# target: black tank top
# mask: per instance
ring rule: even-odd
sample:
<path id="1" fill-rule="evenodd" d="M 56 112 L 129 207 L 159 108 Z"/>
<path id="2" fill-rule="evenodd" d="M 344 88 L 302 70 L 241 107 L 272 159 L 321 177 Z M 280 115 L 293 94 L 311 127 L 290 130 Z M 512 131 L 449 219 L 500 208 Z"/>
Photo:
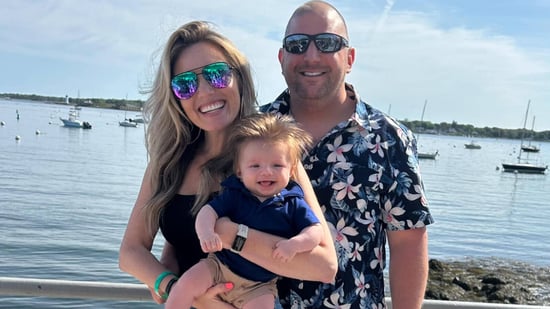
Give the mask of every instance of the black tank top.
<path id="1" fill-rule="evenodd" d="M 195 195 L 175 195 L 166 206 L 160 218 L 160 228 L 164 237 L 175 249 L 180 272 L 180 275 L 196 263 L 202 258 L 206 257 L 206 253 L 202 252 L 195 229 L 195 218 L 190 211 L 193 205 L 195 199 Z"/>

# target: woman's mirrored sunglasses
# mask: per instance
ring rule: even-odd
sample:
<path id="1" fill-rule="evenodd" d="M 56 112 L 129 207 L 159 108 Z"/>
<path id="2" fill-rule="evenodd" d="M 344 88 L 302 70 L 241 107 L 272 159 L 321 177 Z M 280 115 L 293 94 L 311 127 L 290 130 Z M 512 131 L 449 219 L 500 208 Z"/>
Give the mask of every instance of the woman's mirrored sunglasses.
<path id="1" fill-rule="evenodd" d="M 294 54 L 302 54 L 306 52 L 308 48 L 311 41 L 313 41 L 318 50 L 323 53 L 333 53 L 338 51 L 345 47 L 349 47 L 349 42 L 343 37 L 339 35 L 331 33 L 321 33 L 316 35 L 300 34 L 292 34 L 285 37 L 283 41 L 283 46 L 287 52 Z"/>
<path id="2" fill-rule="evenodd" d="M 201 68 L 199 68 L 181 73 L 173 77 L 171 81 L 172 90 L 176 97 L 183 100 L 189 99 L 197 92 L 199 84 L 198 75 L 202 75 L 205 80 L 213 87 L 219 89 L 228 87 L 232 79 L 232 72 L 233 68 L 227 63 L 223 62 L 215 62 L 202 67 L 202 71 L 198 74 L 193 71 Z"/>

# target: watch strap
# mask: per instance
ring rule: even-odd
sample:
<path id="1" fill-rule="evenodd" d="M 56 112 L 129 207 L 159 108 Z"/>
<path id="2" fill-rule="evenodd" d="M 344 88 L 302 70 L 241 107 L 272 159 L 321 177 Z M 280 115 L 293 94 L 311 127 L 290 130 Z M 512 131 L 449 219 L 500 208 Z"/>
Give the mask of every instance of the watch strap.
<path id="1" fill-rule="evenodd" d="M 247 226 L 243 224 L 239 224 L 238 227 L 238 231 L 230 250 L 235 253 L 240 253 L 246 241 L 248 234 L 248 226 Z"/>

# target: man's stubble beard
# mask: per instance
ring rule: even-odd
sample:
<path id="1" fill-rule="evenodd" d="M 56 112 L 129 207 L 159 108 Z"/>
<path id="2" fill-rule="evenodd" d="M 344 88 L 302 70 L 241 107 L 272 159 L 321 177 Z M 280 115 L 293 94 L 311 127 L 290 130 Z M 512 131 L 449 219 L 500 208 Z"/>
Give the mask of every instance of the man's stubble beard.
<path id="1" fill-rule="evenodd" d="M 302 100 L 321 100 L 325 98 L 330 96 L 337 86 L 335 85 L 334 80 L 329 78 L 324 80 L 323 82 L 313 87 L 304 81 L 297 78 L 291 83 L 287 82 L 290 91 L 291 97 L 296 97 Z M 289 85 L 295 85 L 292 87 Z"/>

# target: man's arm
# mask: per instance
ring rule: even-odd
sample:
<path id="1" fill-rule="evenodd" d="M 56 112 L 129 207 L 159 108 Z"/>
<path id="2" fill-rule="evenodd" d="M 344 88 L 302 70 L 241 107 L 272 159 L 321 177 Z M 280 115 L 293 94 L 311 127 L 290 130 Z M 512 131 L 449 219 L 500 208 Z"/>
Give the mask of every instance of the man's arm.
<path id="1" fill-rule="evenodd" d="M 390 264 L 389 268 L 390 282 L 390 287 L 392 299 L 392 309 L 399 309 L 403 308 L 412 309 L 421 309 L 428 278 L 428 242 L 427 229 L 425 227 L 415 229 L 400 231 L 388 231 L 388 240 L 390 251 Z"/>

